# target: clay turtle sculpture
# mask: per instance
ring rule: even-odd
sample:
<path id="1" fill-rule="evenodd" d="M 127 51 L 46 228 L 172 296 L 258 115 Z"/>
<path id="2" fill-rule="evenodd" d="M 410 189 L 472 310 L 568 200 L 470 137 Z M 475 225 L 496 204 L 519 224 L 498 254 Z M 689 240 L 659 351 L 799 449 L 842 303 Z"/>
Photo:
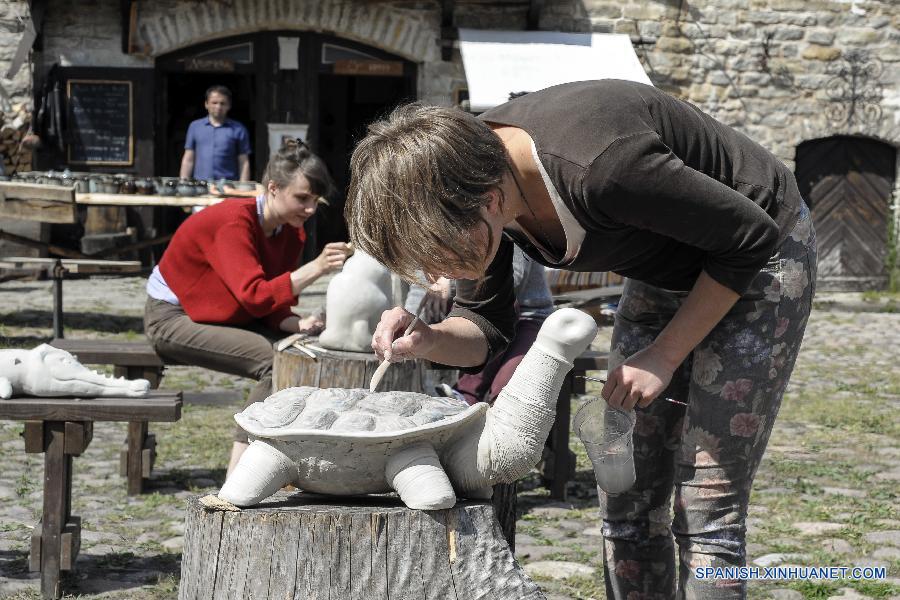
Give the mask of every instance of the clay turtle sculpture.
<path id="1" fill-rule="evenodd" d="M 145 379 L 127 380 L 121 377 L 117 378 L 105 376 L 85 367 L 71 353 L 46 344 L 42 344 L 30 350 L 20 350 L 16 349 L 0 350 L 0 398 L 9 398 L 15 395 L 23 395 L 44 397 L 65 396 L 94 397 L 145 397 L 148 393 L 150 382 Z"/>
<path id="2" fill-rule="evenodd" d="M 518 480 L 537 463 L 554 418 L 556 401 L 563 381 L 574 360 L 593 341 L 598 327 L 589 315 L 574 309 L 561 309 L 544 322 L 537 339 L 492 407 L 482 403 L 471 406 L 459 401 L 408 392 L 371 393 L 360 389 L 320 389 L 305 387 L 282 390 L 261 403 L 255 403 L 234 418 L 254 439 L 217 496 L 237 506 L 252 506 L 288 484 L 317 493 L 345 495 L 396 491 L 408 507 L 433 510 L 453 507 L 457 496 L 490 499 L 493 484 Z"/>

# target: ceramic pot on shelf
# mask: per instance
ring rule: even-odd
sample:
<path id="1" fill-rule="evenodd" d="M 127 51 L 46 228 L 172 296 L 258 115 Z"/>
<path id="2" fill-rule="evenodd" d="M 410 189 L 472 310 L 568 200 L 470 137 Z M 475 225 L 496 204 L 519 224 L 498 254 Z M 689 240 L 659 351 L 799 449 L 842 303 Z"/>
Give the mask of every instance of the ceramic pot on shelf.
<path id="1" fill-rule="evenodd" d="M 143 178 L 135 181 L 136 194 L 143 195 L 153 195 L 155 191 L 154 185 L 151 179 L 147 178 Z"/>
<path id="2" fill-rule="evenodd" d="M 134 180 L 130 177 L 123 180 L 120 185 L 119 190 L 120 194 L 136 194 L 136 185 Z"/>
<path id="3" fill-rule="evenodd" d="M 112 194 L 118 194 L 121 183 L 111 177 L 103 177 L 98 186 L 101 193 Z"/>
<path id="4" fill-rule="evenodd" d="M 167 196 L 176 196 L 177 194 L 178 178 L 167 177 L 162 179 L 162 189 L 161 194 Z"/>
<path id="5" fill-rule="evenodd" d="M 207 182 L 202 180 L 195 180 L 193 186 L 194 184 L 194 196 L 204 196 L 208 194 L 209 190 Z"/>
<path id="6" fill-rule="evenodd" d="M 178 179 L 177 188 L 176 187 L 178 196 L 190 197 L 195 195 L 195 189 L 193 184 L 191 180 L 186 178 Z"/>

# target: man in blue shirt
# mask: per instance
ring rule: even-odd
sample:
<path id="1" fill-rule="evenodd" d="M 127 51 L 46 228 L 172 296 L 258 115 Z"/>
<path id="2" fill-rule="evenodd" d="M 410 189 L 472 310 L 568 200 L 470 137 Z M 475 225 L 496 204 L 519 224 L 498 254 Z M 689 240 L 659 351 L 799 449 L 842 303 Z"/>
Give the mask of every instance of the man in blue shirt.
<path id="1" fill-rule="evenodd" d="M 248 131 L 241 123 L 227 118 L 227 114 L 231 106 L 231 92 L 226 87 L 217 85 L 209 88 L 206 92 L 205 106 L 209 116 L 194 121 L 189 125 L 185 143 L 185 151 L 181 162 L 180 177 L 211 181 L 219 179 L 239 180 L 246 181 L 250 179 L 249 155 L 251 150 Z"/>

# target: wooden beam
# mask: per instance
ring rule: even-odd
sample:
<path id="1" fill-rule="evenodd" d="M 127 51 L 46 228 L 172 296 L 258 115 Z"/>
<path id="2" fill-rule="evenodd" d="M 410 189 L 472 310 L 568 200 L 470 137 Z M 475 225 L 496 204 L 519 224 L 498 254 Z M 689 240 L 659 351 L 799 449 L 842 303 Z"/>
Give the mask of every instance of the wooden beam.
<path id="1" fill-rule="evenodd" d="M 440 40 L 441 50 L 441 56 L 443 61 L 448 61 L 452 60 L 453 43 L 458 37 L 458 33 L 455 26 L 454 20 L 455 0 L 441 0 L 441 36 Z"/>
<path id="2" fill-rule="evenodd" d="M 123 54 L 129 54 L 131 50 L 131 31 L 133 0 L 120 0 L 119 4 L 120 8 L 121 42 L 121 49 Z"/>
<path id="3" fill-rule="evenodd" d="M 527 15 L 527 23 L 526 28 L 533 31 L 539 29 L 539 25 L 541 12 L 544 3 L 543 0 L 530 0 Z"/>
<path id="4" fill-rule="evenodd" d="M 84 452 L 92 439 L 93 431 L 93 421 L 67 421 L 65 424 L 65 453 L 69 455 L 78 456 Z"/>
<path id="5" fill-rule="evenodd" d="M 43 51 L 43 25 L 47 7 L 49 0 L 31 0 L 30 7 L 31 18 L 36 34 L 36 38 L 32 43 L 32 48 L 39 52 Z M 35 85 L 34 89 L 40 89 L 40 86 Z"/>
<path id="6" fill-rule="evenodd" d="M 34 220 L 49 223 L 63 223 L 72 224 L 77 222 L 74 188 L 63 186 L 34 184 L 11 182 L 0 182 L 0 217 L 4 217 L 27 220 Z"/>
<path id="7" fill-rule="evenodd" d="M 218 203 L 225 199 L 225 196 L 204 195 L 200 196 L 175 196 L 108 194 L 103 193 L 76 193 L 76 204 L 83 205 L 134 206 L 177 206 L 181 207 L 206 206 Z"/>
<path id="8" fill-rule="evenodd" d="M 25 445 L 25 452 L 38 454 L 44 452 L 44 421 L 26 421 L 23 434 Z"/>
<path id="9" fill-rule="evenodd" d="M 0 403 L 0 419 L 22 420 L 31 421 L 37 420 L 54 421 L 90 421 L 94 420 L 131 422 L 137 419 L 171 422 L 179 420 L 181 413 L 181 393 L 167 392 L 152 390 L 147 397 L 141 398 L 116 397 L 104 398 L 11 398 Z M 60 425 L 60 436 L 64 433 L 63 425 Z"/>
<path id="10" fill-rule="evenodd" d="M 53 339 L 50 345 L 76 355 L 82 364 L 95 364 L 114 365 L 120 367 L 144 367 L 161 368 L 165 365 L 147 341 L 82 340 L 60 339 Z M 120 374 L 134 379 L 134 374 L 130 372 Z"/>
<path id="11" fill-rule="evenodd" d="M 77 251 L 42 242 L 0 230 L 0 238 L 23 246 L 35 248 L 40 250 L 44 250 L 62 257 L 69 258 L 87 258 L 87 256 Z M 95 258 L 99 258 L 98 254 Z"/>
<path id="12" fill-rule="evenodd" d="M 109 256 L 114 256 L 131 252 L 145 248 L 166 243 L 174 237 L 174 233 L 155 238 L 132 243 L 121 246 L 109 248 L 100 251 L 86 256 L 86 257 L 99 259 Z"/>
<path id="13" fill-rule="evenodd" d="M 143 268 L 139 261 L 118 261 L 81 258 L 64 258 L 60 259 L 27 257 L 0 257 L 0 268 L 17 269 L 52 270 L 58 261 L 67 272 L 86 274 L 118 274 L 139 272 Z"/>

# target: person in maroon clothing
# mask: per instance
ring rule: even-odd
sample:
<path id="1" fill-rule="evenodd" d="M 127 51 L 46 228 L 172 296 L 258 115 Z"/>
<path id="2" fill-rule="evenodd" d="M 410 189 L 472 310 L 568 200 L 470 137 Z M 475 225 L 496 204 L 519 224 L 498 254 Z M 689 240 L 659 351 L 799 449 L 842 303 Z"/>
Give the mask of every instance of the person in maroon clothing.
<path id="1" fill-rule="evenodd" d="M 351 249 L 347 243 L 329 243 L 315 260 L 298 267 L 305 240 L 304 222 L 314 215 L 318 204 L 332 192 L 334 186 L 324 163 L 301 142 L 290 141 L 270 161 L 264 174 L 265 192 L 254 199 L 228 199 L 189 217 L 178 229 L 158 266 L 153 271 L 147 285 L 148 298 L 145 311 L 145 332 L 162 359 L 252 378 L 259 381 L 247 399 L 247 404 L 263 400 L 271 393 L 272 345 L 280 333 L 316 332 L 324 325 L 316 315 L 301 319 L 290 311 L 302 290 L 321 276 L 341 268 Z M 247 433 L 237 427 L 228 470 L 232 469 L 247 445 Z"/>

